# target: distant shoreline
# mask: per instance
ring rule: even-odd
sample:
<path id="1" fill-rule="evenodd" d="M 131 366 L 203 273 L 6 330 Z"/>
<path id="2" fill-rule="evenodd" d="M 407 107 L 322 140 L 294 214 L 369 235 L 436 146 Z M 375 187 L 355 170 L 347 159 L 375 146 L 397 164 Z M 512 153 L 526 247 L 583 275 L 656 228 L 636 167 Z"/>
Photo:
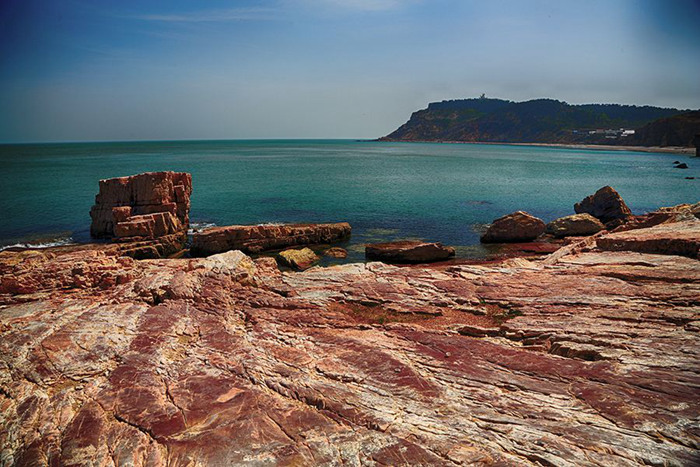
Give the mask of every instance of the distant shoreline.
<path id="1" fill-rule="evenodd" d="M 507 145 L 510 146 L 525 146 L 546 147 L 568 149 L 579 149 L 594 150 L 617 151 L 645 152 L 650 153 L 664 153 L 684 155 L 695 155 L 695 148 L 689 147 L 678 147 L 674 146 L 664 147 L 630 146 L 606 145 L 583 144 L 545 143 L 527 143 L 505 142 L 484 142 L 458 141 L 404 140 L 387 140 L 377 139 L 376 142 L 432 143 L 459 144 Z"/>

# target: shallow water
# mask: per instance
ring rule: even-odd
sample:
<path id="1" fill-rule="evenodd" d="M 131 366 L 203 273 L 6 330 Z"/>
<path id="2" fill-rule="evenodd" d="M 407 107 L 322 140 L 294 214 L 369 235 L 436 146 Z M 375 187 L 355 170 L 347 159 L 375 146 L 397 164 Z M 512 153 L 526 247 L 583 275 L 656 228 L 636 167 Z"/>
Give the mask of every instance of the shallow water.
<path id="1" fill-rule="evenodd" d="M 573 204 L 606 184 L 617 189 L 636 214 L 660 207 L 699 200 L 700 180 L 685 180 L 689 175 L 700 179 L 700 162 L 680 155 L 496 145 L 281 140 L 277 141 L 210 141 L 0 145 L 0 165 L 3 174 L 0 190 L 0 247 L 21 242 L 39 243 L 70 238 L 79 242 L 89 240 L 89 213 L 100 179 L 159 170 L 187 171 L 193 175 L 192 222 L 221 225 L 278 222 L 324 222 L 349 221 L 354 233 L 348 245 L 351 260 L 363 259 L 363 243 L 408 238 L 428 239 L 458 246 L 460 256 L 479 257 L 487 251 L 478 244 L 479 229 L 497 217 L 521 209 L 547 220 L 573 213 Z M 682 160 L 692 167 L 687 170 L 673 169 L 673 160 Z"/>

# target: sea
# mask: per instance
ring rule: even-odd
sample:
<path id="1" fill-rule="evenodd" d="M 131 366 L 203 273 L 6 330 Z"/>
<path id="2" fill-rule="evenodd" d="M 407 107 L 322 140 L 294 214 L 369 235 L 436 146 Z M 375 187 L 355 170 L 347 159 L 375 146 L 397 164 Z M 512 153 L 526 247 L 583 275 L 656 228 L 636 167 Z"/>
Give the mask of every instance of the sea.
<path id="1" fill-rule="evenodd" d="M 606 184 L 616 188 L 636 215 L 664 206 L 697 202 L 700 196 L 700 161 L 685 155 L 486 144 L 398 143 L 345 140 L 219 140 L 215 141 L 159 141 L 0 145 L 0 249 L 12 246 L 44 246 L 89 242 L 90 210 L 100 179 L 130 175 L 150 171 L 182 171 L 192 173 L 193 191 L 190 217 L 193 229 L 200 230 L 214 225 L 348 221 L 354 230 L 350 239 L 342 245 L 350 252 L 347 261 L 363 261 L 365 243 L 421 238 L 457 247 L 457 257 L 476 259 L 492 254 L 494 247 L 480 245 L 479 236 L 493 219 L 521 209 L 547 221 L 574 213 L 574 204 Z M 673 168 L 673 161 L 686 162 L 691 168 L 684 170 Z"/>

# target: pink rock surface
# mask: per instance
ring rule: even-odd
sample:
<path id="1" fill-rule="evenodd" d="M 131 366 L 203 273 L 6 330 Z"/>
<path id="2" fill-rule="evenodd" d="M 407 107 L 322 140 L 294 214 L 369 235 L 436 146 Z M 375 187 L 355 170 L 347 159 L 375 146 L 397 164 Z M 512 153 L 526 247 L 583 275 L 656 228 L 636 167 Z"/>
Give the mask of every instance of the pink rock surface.
<path id="1" fill-rule="evenodd" d="M 700 249 L 700 220 L 694 219 L 690 221 L 662 224 L 652 227 L 619 232 L 604 235 L 597 239 L 597 247 L 606 250 L 619 251 L 624 250 L 650 253 L 676 255 L 698 258 Z"/>
<path id="2" fill-rule="evenodd" d="M 700 262 L 691 258 L 624 251 L 600 251 L 573 245 L 545 262 L 514 259 L 497 264 L 403 267 L 374 263 L 315 268 L 302 273 L 279 273 L 270 257 L 254 261 L 237 250 L 204 258 L 133 261 L 106 247 L 66 248 L 40 252 L 0 252 L 0 458 L 4 465 L 341 465 L 695 465 L 698 460 L 700 394 Z"/>

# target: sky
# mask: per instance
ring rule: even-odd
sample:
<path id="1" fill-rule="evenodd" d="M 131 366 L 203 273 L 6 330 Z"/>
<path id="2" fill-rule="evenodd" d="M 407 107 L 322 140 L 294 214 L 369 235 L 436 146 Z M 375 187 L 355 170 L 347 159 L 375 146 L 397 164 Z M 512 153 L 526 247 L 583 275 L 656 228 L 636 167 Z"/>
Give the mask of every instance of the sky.
<path id="1" fill-rule="evenodd" d="M 295 138 L 376 138 L 390 133 L 429 102 L 486 95 L 516 101 L 548 97 L 572 103 L 615 103 L 698 109 L 700 103 L 700 0 L 325 0 L 195 1 L 173 0 L 0 0 L 0 142 Z"/>

